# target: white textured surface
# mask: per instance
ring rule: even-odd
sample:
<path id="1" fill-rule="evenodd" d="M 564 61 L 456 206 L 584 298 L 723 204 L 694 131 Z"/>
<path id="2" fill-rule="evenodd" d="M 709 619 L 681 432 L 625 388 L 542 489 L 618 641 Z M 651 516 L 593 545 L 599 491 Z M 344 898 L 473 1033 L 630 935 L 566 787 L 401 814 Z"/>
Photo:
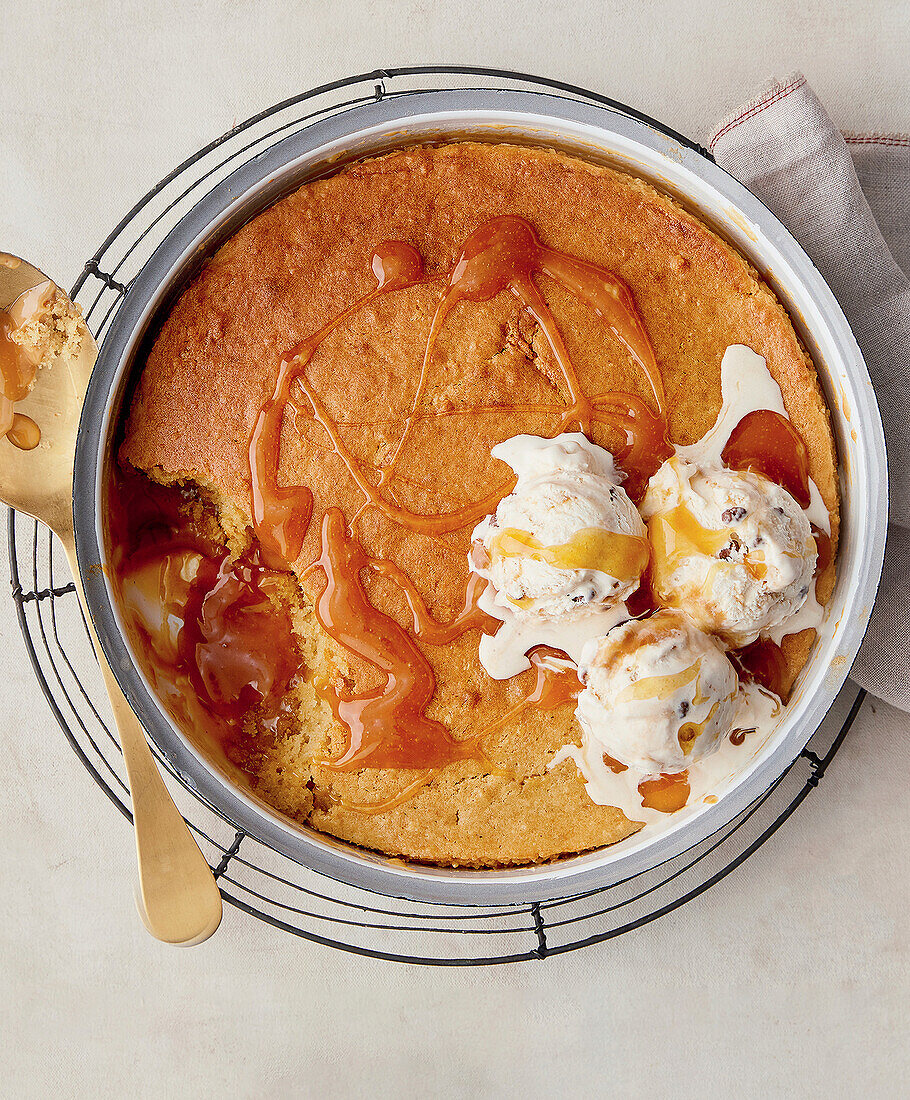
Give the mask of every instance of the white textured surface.
<path id="1" fill-rule="evenodd" d="M 0 597 L 0 642 L 5 656 L 0 741 L 7 773 L 0 800 L 4 844 L 0 882 L 0 1073 L 7 1096 L 255 1097 L 570 1096 L 899 1096 L 907 1089 L 910 956 L 906 772 L 909 718 L 882 705 L 867 707 L 820 787 L 776 836 L 724 883 L 670 917 L 618 940 L 573 956 L 485 971 L 430 971 L 360 960 L 285 937 L 229 909 L 217 938 L 189 952 L 170 951 L 147 938 L 132 910 L 130 832 L 67 747 L 30 674 L 9 602 Z M 17 2 L 4 7 L 0 58 L 0 248 L 28 255 L 66 286 L 126 208 L 179 160 L 236 121 L 308 85 L 377 66 L 442 61 L 510 66 L 585 84 L 640 106 L 688 134 L 698 135 L 769 76 L 801 68 L 844 129 L 910 129 L 910 25 L 904 0 L 844 3 L 816 0 L 553 3 L 549 0 L 464 1 L 448 10 L 422 0 L 315 2 L 83 3 Z"/>

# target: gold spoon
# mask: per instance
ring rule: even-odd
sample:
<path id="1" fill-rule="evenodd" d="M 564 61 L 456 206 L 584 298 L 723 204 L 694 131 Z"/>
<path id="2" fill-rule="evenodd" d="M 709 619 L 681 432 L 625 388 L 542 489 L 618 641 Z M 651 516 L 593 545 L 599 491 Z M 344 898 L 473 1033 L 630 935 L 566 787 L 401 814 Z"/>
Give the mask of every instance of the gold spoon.
<path id="1" fill-rule="evenodd" d="M 30 416 L 40 429 L 41 441 L 34 450 L 19 450 L 7 438 L 0 439 L 0 501 L 45 523 L 62 542 L 85 614 L 118 729 L 131 792 L 139 871 L 140 914 L 152 935 L 166 943 L 189 946 L 206 940 L 218 928 L 222 915 L 222 899 L 212 873 L 172 799 L 155 764 L 143 728 L 124 697 L 99 645 L 86 604 L 77 563 L 72 510 L 75 443 L 83 399 L 98 348 L 86 329 L 78 356 L 66 362 L 62 357 L 39 370 L 32 392 L 15 406 L 16 412 Z M 6 309 L 22 294 L 48 280 L 45 275 L 27 262 L 0 252 L 0 309 Z"/>

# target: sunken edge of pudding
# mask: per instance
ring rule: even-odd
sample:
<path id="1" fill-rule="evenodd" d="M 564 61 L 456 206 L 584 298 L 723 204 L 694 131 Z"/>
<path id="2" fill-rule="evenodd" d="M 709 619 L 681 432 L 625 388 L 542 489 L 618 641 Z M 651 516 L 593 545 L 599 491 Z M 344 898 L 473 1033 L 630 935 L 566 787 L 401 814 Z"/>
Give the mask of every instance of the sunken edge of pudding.
<path id="1" fill-rule="evenodd" d="M 728 348 L 743 345 L 763 358 L 804 448 L 803 461 L 827 516 L 831 544 L 815 575 L 815 593 L 822 604 L 833 587 L 838 521 L 836 459 L 829 418 L 816 373 L 783 307 L 745 260 L 697 219 L 644 181 L 543 148 L 457 143 L 401 150 L 306 185 L 253 220 L 222 246 L 169 312 L 142 369 L 125 425 L 108 519 L 115 582 L 143 667 L 184 733 L 266 803 L 297 821 L 353 844 L 414 861 L 481 868 L 536 863 L 613 844 L 638 830 L 646 817 L 595 801 L 578 760 L 584 746 L 575 710 L 580 684 L 574 662 L 550 642 L 531 646 L 523 672 L 495 679 L 480 660 L 481 638 L 498 634 L 502 615 L 484 602 L 472 534 L 516 485 L 514 470 L 492 450 L 513 438 L 580 434 L 615 457 L 616 481 L 640 507 L 649 479 L 677 446 L 693 445 L 708 433 L 721 409 L 721 363 Z M 537 257 L 510 280 L 449 295 L 460 256 L 497 218 L 515 256 L 525 249 Z M 653 461 L 624 469 L 629 402 L 638 410 L 638 424 L 655 419 L 657 395 L 642 362 L 649 346 L 662 390 L 666 437 L 654 432 Z M 785 697 L 811 652 L 813 629 L 782 635 L 772 661 L 776 686 Z M 574 288 L 566 257 L 613 275 L 613 299 L 597 304 Z M 637 616 L 656 610 L 627 578 L 620 585 L 590 584 L 591 592 L 621 592 Z M 769 659 L 754 648 L 730 656 L 746 678 Z M 624 287 L 645 334 L 622 326 Z M 579 600 L 580 588 L 565 585 L 549 609 Z M 622 530 L 637 540 L 646 528 L 630 521 Z"/>

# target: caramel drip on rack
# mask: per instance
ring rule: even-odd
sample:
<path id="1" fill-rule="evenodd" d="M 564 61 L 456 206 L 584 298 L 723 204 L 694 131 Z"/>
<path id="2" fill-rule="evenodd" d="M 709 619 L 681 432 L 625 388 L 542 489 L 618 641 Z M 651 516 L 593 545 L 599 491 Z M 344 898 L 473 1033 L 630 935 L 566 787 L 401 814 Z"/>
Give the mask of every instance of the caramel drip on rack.
<path id="1" fill-rule="evenodd" d="M 327 579 L 316 605 L 316 617 L 325 631 L 338 643 L 366 661 L 386 677 L 383 686 L 356 696 L 337 691 L 333 709 L 348 732 L 348 745 L 338 759 L 320 762 L 332 770 L 352 770 L 365 767 L 435 769 L 456 760 L 483 759 L 477 741 L 456 742 L 442 724 L 426 717 L 425 712 L 435 692 L 435 677 L 431 666 L 408 633 L 389 616 L 375 608 L 369 601 L 359 574 L 371 564 L 361 545 L 348 534 L 341 510 L 330 507 L 323 518 L 321 557 L 313 564 L 321 568 Z"/>
<path id="2" fill-rule="evenodd" d="M 649 556 L 649 545 L 646 537 L 611 531 L 593 527 L 577 531 L 567 543 L 549 546 L 545 545 L 526 531 L 516 528 L 504 528 L 494 538 L 491 545 L 491 554 L 499 559 L 518 557 L 543 562 L 560 569 L 573 570 L 584 569 L 601 571 L 614 578 L 624 581 L 637 579 L 647 563 Z"/>

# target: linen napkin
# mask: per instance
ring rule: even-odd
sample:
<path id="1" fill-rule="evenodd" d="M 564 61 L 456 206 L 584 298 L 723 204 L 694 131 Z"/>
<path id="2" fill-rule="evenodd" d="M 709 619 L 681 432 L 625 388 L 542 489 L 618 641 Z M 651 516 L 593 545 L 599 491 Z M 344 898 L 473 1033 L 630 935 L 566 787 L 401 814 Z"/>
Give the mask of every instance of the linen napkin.
<path id="1" fill-rule="evenodd" d="M 744 184 L 776 214 L 806 250 L 839 301 L 865 358 L 882 414 L 889 461 L 890 505 L 888 541 L 882 582 L 866 636 L 850 676 L 873 695 L 910 712 L 910 288 L 910 135 L 840 133 L 801 73 L 776 82 L 721 123 L 707 142 L 719 164 Z"/>

